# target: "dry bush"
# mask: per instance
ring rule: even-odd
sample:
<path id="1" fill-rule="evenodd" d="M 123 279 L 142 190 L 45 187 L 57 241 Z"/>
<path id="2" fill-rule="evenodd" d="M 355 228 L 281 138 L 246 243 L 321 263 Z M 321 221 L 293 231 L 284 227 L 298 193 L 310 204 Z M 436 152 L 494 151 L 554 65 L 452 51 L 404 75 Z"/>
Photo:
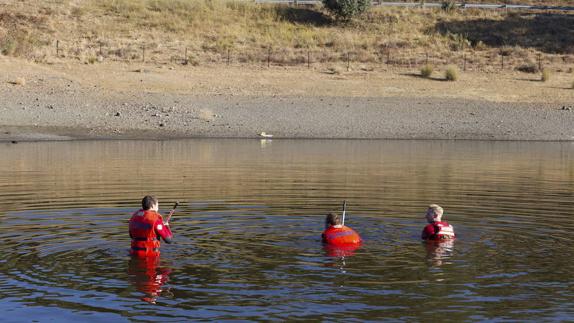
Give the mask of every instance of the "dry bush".
<path id="1" fill-rule="evenodd" d="M 423 66 L 420 71 L 422 77 L 426 78 L 430 78 L 430 75 L 431 77 L 433 71 L 433 67 L 431 65 L 427 64 Z"/>
<path id="2" fill-rule="evenodd" d="M 450 81 L 454 81 L 458 80 L 458 69 L 454 66 L 448 66 L 445 71 L 445 80 Z"/>

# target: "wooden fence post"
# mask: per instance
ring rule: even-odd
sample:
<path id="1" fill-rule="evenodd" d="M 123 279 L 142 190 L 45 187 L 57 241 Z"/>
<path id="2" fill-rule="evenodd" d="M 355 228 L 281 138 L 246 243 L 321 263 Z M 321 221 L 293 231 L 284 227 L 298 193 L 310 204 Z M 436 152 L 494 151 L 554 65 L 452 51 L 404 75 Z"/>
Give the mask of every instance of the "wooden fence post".
<path id="1" fill-rule="evenodd" d="M 347 71 L 351 70 L 350 69 L 350 54 L 351 53 L 347 52 Z"/>

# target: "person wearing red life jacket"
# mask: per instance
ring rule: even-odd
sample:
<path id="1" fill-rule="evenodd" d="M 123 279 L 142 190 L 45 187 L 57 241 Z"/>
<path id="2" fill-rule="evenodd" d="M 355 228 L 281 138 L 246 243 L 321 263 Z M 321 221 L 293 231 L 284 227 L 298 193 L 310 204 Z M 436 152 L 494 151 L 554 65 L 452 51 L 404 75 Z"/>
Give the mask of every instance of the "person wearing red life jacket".
<path id="1" fill-rule="evenodd" d="M 362 240 L 358 233 L 349 227 L 343 225 L 341 217 L 337 214 L 333 213 L 329 213 L 326 217 L 325 224 L 325 230 L 322 234 L 322 240 L 327 246 L 344 247 L 357 247 L 361 244 Z"/>
<path id="2" fill-rule="evenodd" d="M 160 256 L 160 237 L 167 243 L 172 243 L 173 236 L 168 223 L 164 223 L 162 216 L 158 213 L 159 205 L 158 200 L 152 196 L 145 196 L 142 200 L 142 209 L 134 212 L 129 222 L 129 233 L 132 240 L 131 245 L 130 254 L 136 256 L 148 257 L 149 256 Z"/>
<path id="3" fill-rule="evenodd" d="M 456 238 L 454 231 L 454 228 L 445 221 L 441 221 L 443 213 L 443 208 L 436 204 L 431 204 L 428 208 L 425 216 L 429 224 L 425 226 L 422 232 L 421 236 L 423 240 L 434 241 L 440 241 L 451 240 Z"/>

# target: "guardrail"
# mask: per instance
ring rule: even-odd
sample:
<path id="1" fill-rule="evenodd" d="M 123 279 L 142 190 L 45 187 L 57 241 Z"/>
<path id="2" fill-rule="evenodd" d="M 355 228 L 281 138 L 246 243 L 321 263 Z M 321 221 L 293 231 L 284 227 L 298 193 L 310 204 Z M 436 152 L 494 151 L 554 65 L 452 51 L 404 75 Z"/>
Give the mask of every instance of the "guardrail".
<path id="1" fill-rule="evenodd" d="M 531 5 L 496 4 L 461 3 L 456 3 L 455 7 L 461 8 L 494 9 L 524 10 L 543 11 L 574 11 L 574 7 L 568 6 L 553 6 Z M 440 8 L 444 5 L 441 3 L 412 2 L 408 3 L 404 2 L 394 2 L 374 1 L 373 6 L 409 7 L 414 8 Z M 306 5 L 313 5 L 320 4 L 322 0 L 256 0 L 256 3 L 262 4 L 266 3 L 281 4 Z"/>

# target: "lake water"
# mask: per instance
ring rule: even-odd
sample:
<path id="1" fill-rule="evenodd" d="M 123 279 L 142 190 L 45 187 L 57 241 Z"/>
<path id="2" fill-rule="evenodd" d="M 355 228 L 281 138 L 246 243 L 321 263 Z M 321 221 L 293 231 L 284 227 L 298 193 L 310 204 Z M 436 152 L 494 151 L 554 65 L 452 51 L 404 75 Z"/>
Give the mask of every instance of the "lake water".
<path id="1" fill-rule="evenodd" d="M 447 321 L 550 321 L 574 319 L 574 144 L 538 142 L 421 141 L 237 140 L 183 140 L 179 141 L 103 141 L 0 144 L 0 238 L 4 246 L 0 261 L 0 310 L 3 321 L 129 321 L 254 320 Z M 163 246 L 159 262 L 130 259 L 127 221 L 146 193 L 160 198 L 160 210 L 166 214 L 175 200 L 182 202 L 171 222 L 176 243 Z M 323 249 L 320 239 L 325 213 L 340 209 L 343 199 L 348 201 L 347 225 L 360 232 L 366 243 L 352 255 L 338 257 Z M 454 243 L 435 246 L 420 242 L 426 206 L 436 202 L 445 208 L 445 217 L 454 227 L 459 238 Z"/>

